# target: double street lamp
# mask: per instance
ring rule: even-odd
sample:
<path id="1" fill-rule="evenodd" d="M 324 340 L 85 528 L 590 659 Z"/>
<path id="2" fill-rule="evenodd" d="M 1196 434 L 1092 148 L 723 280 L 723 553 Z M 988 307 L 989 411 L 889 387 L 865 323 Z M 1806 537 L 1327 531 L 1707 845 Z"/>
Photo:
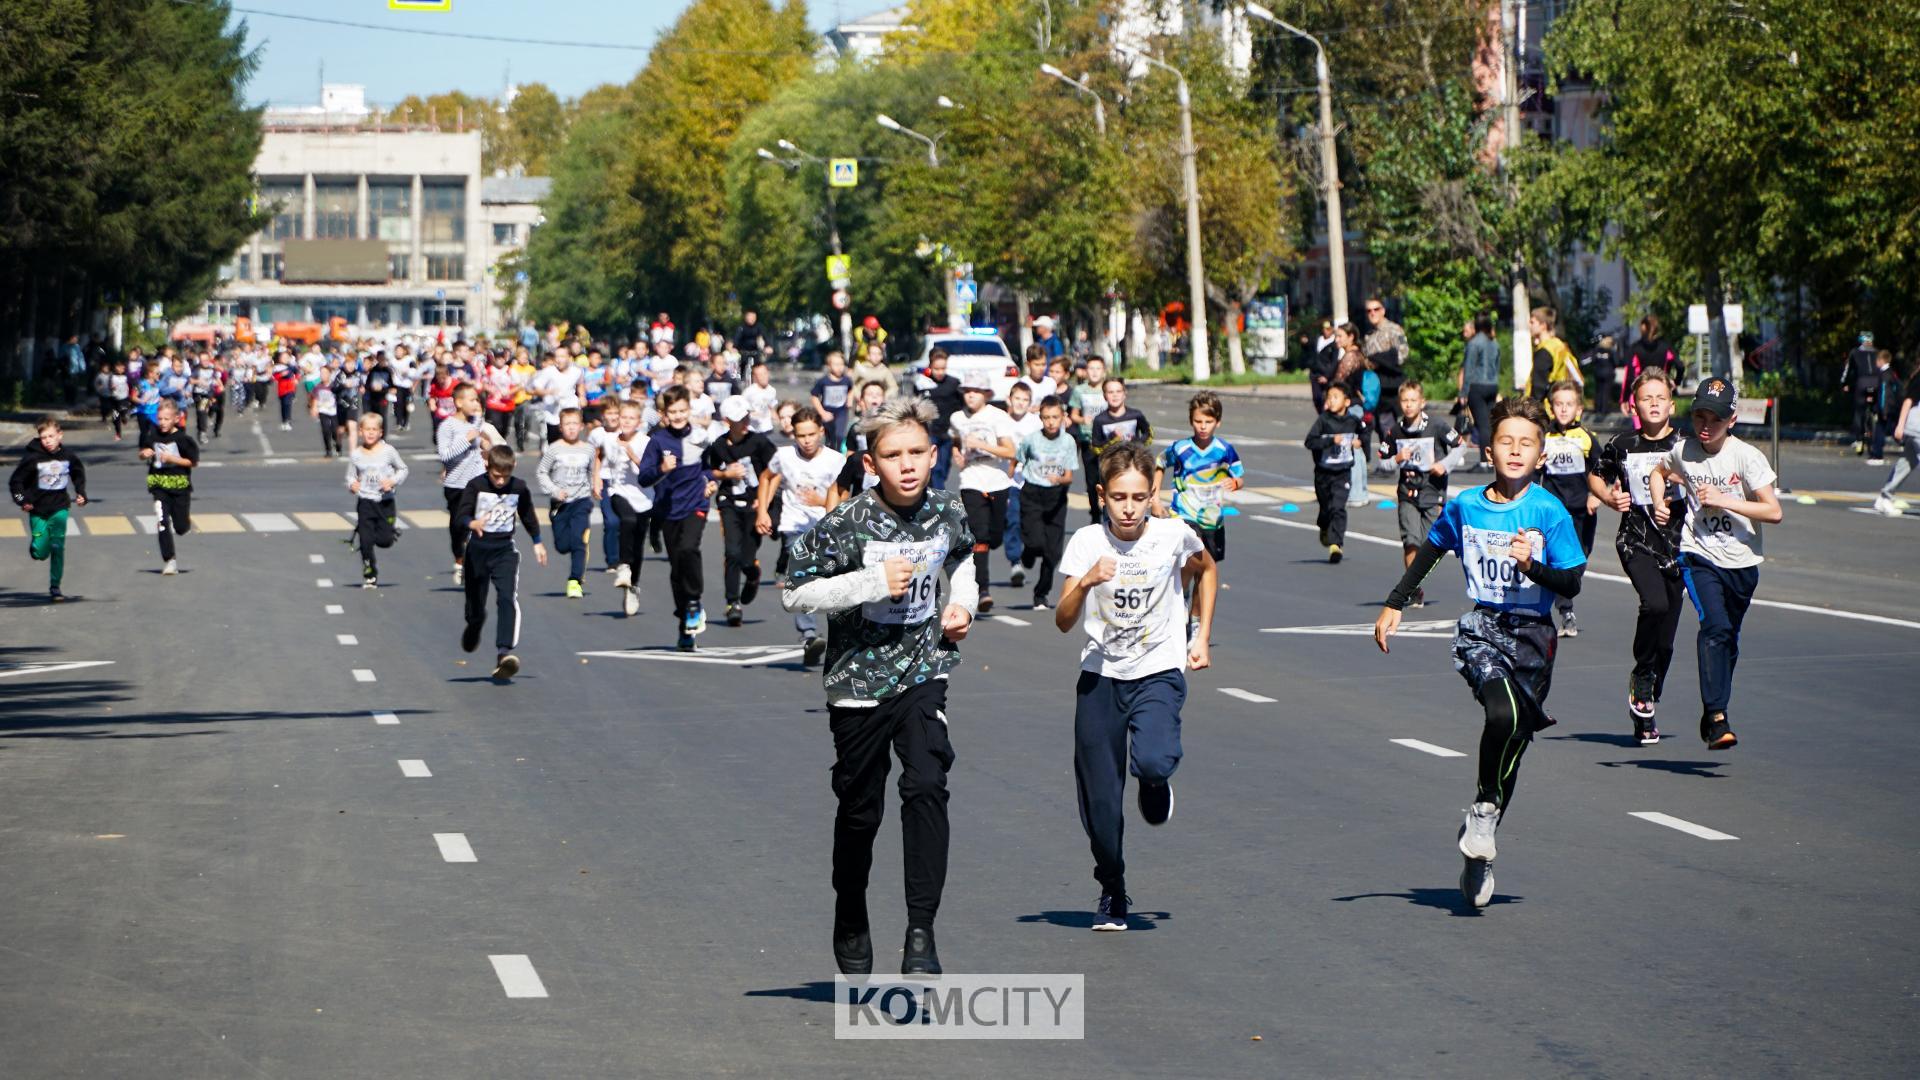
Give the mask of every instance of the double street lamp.
<path id="1" fill-rule="evenodd" d="M 1093 98 L 1095 122 L 1098 134 L 1104 138 L 1106 131 L 1106 123 L 1103 99 L 1099 93 L 1091 88 L 1084 80 L 1075 80 L 1050 63 L 1043 63 L 1039 69 L 1043 74 L 1056 79 Z"/>
<path id="2" fill-rule="evenodd" d="M 939 167 L 936 139 L 930 137 L 902 125 L 887 114 L 882 113 L 876 116 L 876 121 L 881 127 L 910 137 L 925 143 L 928 149 L 928 158 L 930 166 Z"/>
<path id="3" fill-rule="evenodd" d="M 1118 45 L 1118 51 L 1124 56 L 1131 56 L 1171 74 L 1176 78 L 1181 116 L 1181 152 L 1187 226 L 1187 267 L 1189 290 L 1190 352 L 1193 379 L 1198 382 L 1210 377 L 1209 345 L 1205 301 L 1205 278 L 1202 264 L 1199 201 L 1189 88 L 1182 72 L 1134 46 Z"/>

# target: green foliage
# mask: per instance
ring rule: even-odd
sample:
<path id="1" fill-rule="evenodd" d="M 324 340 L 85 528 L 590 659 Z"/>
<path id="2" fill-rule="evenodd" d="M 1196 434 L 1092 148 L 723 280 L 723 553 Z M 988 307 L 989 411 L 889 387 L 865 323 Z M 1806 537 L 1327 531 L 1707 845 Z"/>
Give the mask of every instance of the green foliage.
<path id="1" fill-rule="evenodd" d="M 613 165 L 622 149 L 631 118 L 625 110 L 611 109 L 580 119 L 553 160 L 553 187 L 542 208 L 547 222 L 533 231 L 525 251 L 530 280 L 526 309 L 529 317 L 540 323 L 563 320 L 583 323 L 612 337 L 635 325 L 635 301 L 630 288 L 630 272 L 610 257 L 615 240 L 608 227 L 608 206 L 623 195 L 613 186 Z"/>
<path id="2" fill-rule="evenodd" d="M 89 3 L 80 0 L 0 0 L 0 339 L 9 342 L 31 322 L 37 333 L 75 332 L 74 320 L 99 304 L 161 301 L 176 309 L 195 305 L 211 290 L 218 269 L 263 222 L 249 208 L 253 191 L 251 168 L 261 139 L 257 112 L 243 103 L 242 90 L 255 62 L 239 29 L 228 31 L 226 3 L 184 5 L 160 0 Z"/>
<path id="3" fill-rule="evenodd" d="M 1464 351 L 1462 326 L 1487 306 L 1472 274 L 1463 272 L 1450 279 L 1437 276 L 1423 284 L 1409 286 L 1405 291 L 1403 325 L 1409 340 L 1408 374 L 1413 378 L 1423 381 L 1441 379 L 1449 382 L 1458 370 Z"/>

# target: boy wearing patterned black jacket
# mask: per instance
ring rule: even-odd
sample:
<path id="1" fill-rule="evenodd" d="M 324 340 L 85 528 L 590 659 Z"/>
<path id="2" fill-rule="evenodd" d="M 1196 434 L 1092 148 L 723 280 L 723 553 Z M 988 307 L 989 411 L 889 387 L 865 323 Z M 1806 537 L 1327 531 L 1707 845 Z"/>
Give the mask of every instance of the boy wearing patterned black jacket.
<path id="1" fill-rule="evenodd" d="M 465 552 L 465 627 L 461 641 L 463 652 L 476 651 L 486 622 L 486 594 L 490 584 L 494 589 L 498 614 L 496 633 L 497 660 L 493 678 L 510 680 L 521 664 L 512 652 L 519 635 L 519 607 L 517 597 L 519 554 L 513 538 L 516 520 L 529 531 L 537 563 L 545 567 L 547 560 L 529 486 L 513 474 L 516 453 L 503 442 L 486 450 L 486 472 L 473 478 L 462 490 L 453 517 L 453 526 L 469 537 Z"/>
<path id="2" fill-rule="evenodd" d="M 927 489 L 935 454 L 930 434 L 934 408 L 925 401 L 894 399 L 863 420 L 868 468 L 880 478 L 879 486 L 840 503 L 813 528 L 794 537 L 782 605 L 789 611 L 830 613 L 824 678 L 836 758 L 831 781 L 839 803 L 834 828 L 833 879 L 837 902 L 831 943 L 841 972 L 870 974 L 872 949 L 865 897 L 874 844 L 882 814 L 890 748 L 900 756 L 905 885 L 908 920 L 902 974 L 940 974 L 932 928 L 945 881 L 948 841 L 946 776 L 954 760 L 945 710 L 947 674 L 960 662 L 957 647 L 972 625 L 979 597 L 966 511 L 957 493 Z"/>

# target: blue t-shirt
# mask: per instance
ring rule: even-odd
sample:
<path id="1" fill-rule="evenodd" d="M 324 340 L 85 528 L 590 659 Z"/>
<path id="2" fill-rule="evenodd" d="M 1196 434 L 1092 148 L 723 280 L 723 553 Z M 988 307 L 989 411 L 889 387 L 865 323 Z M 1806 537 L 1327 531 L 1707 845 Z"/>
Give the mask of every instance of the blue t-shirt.
<path id="1" fill-rule="evenodd" d="M 1230 479 L 1242 477 L 1244 470 L 1236 451 L 1228 442 L 1216 436 L 1203 449 L 1191 437 L 1181 439 L 1166 448 L 1161 457 L 1161 464 L 1169 476 L 1173 490 L 1172 510 L 1180 517 L 1199 528 L 1219 528 L 1225 516 L 1238 512 L 1225 504 Z"/>
<path id="2" fill-rule="evenodd" d="M 137 394 L 140 403 L 138 407 L 141 414 L 151 421 L 156 418 L 159 405 L 161 398 L 157 384 L 150 378 L 142 378 L 137 385 Z"/>
<path id="3" fill-rule="evenodd" d="M 1447 501 L 1427 537 L 1431 543 L 1460 557 L 1466 577 L 1468 597 L 1478 605 L 1501 610 L 1522 610 L 1548 615 L 1555 595 L 1520 572 L 1508 549 L 1515 532 L 1529 534 L 1534 558 L 1557 570 L 1583 566 L 1587 561 L 1570 516 L 1559 499 L 1536 484 L 1530 484 L 1518 499 L 1503 504 L 1490 499 L 1484 486 Z"/>

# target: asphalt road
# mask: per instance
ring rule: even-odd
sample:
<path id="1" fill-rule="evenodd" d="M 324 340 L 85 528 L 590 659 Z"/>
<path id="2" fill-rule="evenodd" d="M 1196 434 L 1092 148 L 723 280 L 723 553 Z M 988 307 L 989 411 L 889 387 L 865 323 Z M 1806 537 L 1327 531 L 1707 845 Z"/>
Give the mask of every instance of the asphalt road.
<path id="1" fill-rule="evenodd" d="M 1087 1038 L 1076 1042 L 844 1043 L 831 1035 L 828 740 L 818 676 L 777 657 L 793 635 L 769 594 L 741 630 L 713 626 L 697 664 L 673 657 L 663 563 L 648 561 L 642 615 L 625 621 L 604 573 L 568 602 L 559 567 L 527 571 L 522 677 L 502 687 L 458 649 L 459 613 L 440 530 L 419 524 L 383 557 L 385 588 L 363 592 L 341 518 L 352 506 L 306 421 L 293 434 L 235 419 L 198 474 L 195 517 L 235 527 L 181 538 L 181 577 L 160 578 L 130 445 L 79 432 L 97 499 L 68 545 L 70 603 L 50 608 L 20 539 L 0 538 L 0 1070 L 7 1077 L 1185 1076 L 1910 1076 L 1920 1065 L 1914 1018 L 1920 951 L 1915 679 L 1920 667 L 1920 516 L 1891 521 L 1854 511 L 1880 475 L 1831 450 L 1790 452 L 1789 482 L 1822 495 L 1768 530 L 1761 599 L 1749 618 L 1732 712 L 1741 746 L 1711 755 L 1697 743 L 1692 620 L 1684 622 L 1658 747 L 1633 746 L 1622 699 L 1634 598 L 1627 585 L 1592 577 L 1579 603 L 1583 635 L 1563 643 L 1550 704 L 1560 721 L 1529 752 L 1501 838 L 1496 903 L 1478 915 L 1460 905 L 1454 832 L 1472 790 L 1472 756 L 1479 732 L 1477 706 L 1446 660 L 1445 628 L 1402 638 L 1385 658 L 1361 635 L 1401 565 L 1391 511 L 1357 509 L 1346 563 L 1326 565 L 1293 488 L 1306 479 L 1304 404 L 1230 399 L 1225 430 L 1250 462 L 1254 490 L 1233 525 L 1212 670 L 1192 677 L 1176 817 L 1159 831 L 1128 815 L 1135 931 L 1087 933 L 1097 889 L 1073 801 L 1070 686 L 1079 644 L 1002 587 L 1000 615 L 969 638 L 951 692 L 953 851 L 939 934 L 948 971 L 1084 973 Z M 896 820 L 887 815 L 870 894 L 882 971 L 904 930 Z M 1449 566 L 1409 622 L 1448 620 L 1466 606 Z M 420 461 L 401 508 L 438 509 L 432 464 Z M 1163 432 L 1179 425 L 1178 392 L 1141 391 Z M 1633 814 L 1659 814 L 1733 839 L 1714 840 Z M 530 969 L 546 997 L 509 997 Z M 718 537 L 709 529 L 708 578 L 718 592 Z M 397 441 L 409 456 L 427 451 L 419 431 Z M 1593 569 L 1619 572 L 1603 542 Z"/>

